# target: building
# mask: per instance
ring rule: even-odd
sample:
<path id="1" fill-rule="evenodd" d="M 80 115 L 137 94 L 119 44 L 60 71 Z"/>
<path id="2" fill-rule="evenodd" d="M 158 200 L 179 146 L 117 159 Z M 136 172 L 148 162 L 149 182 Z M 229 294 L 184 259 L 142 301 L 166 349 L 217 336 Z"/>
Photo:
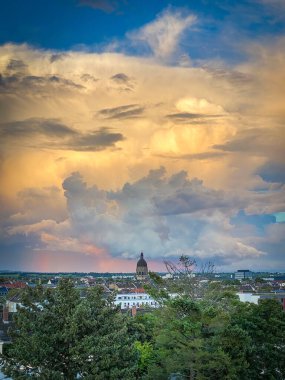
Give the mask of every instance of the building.
<path id="1" fill-rule="evenodd" d="M 284 290 L 279 292 L 259 293 L 237 293 L 238 297 L 241 302 L 248 302 L 256 304 L 258 304 L 260 300 L 268 299 L 272 299 L 276 300 L 280 302 L 282 306 L 284 311 L 285 311 L 285 294 Z"/>
<path id="2" fill-rule="evenodd" d="M 147 263 L 144 258 L 143 256 L 143 252 L 141 252 L 140 258 L 137 263 L 136 272 L 136 279 L 139 280 L 146 280 L 148 277 L 148 268 Z"/>
<path id="3" fill-rule="evenodd" d="M 0 286 L 0 297 L 5 297 L 6 296 L 8 292 L 8 288 L 4 286 Z"/>
<path id="4" fill-rule="evenodd" d="M 148 294 L 142 289 L 134 289 L 129 292 L 121 292 L 117 294 L 114 303 L 116 306 L 120 306 L 121 310 L 130 309 L 134 307 L 140 309 L 151 308 L 155 308 L 159 307 L 159 305 L 157 301 L 156 301 Z"/>
<path id="5" fill-rule="evenodd" d="M 1 285 L 2 287 L 6 287 L 8 290 L 11 289 L 22 289 L 27 287 L 27 284 L 25 282 L 21 281 L 9 281 L 11 282 L 2 283 Z"/>
<path id="6" fill-rule="evenodd" d="M 7 300 L 5 305 L 9 313 L 13 313 L 17 312 L 17 308 L 18 306 L 22 306 L 21 301 L 21 297 L 19 293 L 8 299 Z"/>
<path id="7" fill-rule="evenodd" d="M 235 279 L 238 280 L 248 279 L 252 279 L 252 272 L 249 270 L 237 270 L 237 272 L 235 272 Z"/>
<path id="8" fill-rule="evenodd" d="M 261 296 L 256 294 L 250 293 L 246 293 L 241 292 L 237 293 L 238 296 L 240 301 L 243 302 L 247 302 L 251 303 L 258 304 L 260 297 Z"/>

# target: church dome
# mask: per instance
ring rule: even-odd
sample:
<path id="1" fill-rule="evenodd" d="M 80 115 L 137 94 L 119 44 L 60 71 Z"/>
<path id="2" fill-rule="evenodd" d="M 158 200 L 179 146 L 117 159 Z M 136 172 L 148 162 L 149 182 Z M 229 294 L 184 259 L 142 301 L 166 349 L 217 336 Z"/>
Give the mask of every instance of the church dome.
<path id="1" fill-rule="evenodd" d="M 147 267 L 147 263 L 143 257 L 143 252 L 141 252 L 140 258 L 137 263 L 137 267 Z"/>
<path id="2" fill-rule="evenodd" d="M 148 268 L 147 263 L 144 258 L 143 256 L 143 252 L 141 252 L 140 258 L 137 263 L 136 272 L 136 276 L 138 280 L 143 280 L 147 278 L 148 276 Z"/>

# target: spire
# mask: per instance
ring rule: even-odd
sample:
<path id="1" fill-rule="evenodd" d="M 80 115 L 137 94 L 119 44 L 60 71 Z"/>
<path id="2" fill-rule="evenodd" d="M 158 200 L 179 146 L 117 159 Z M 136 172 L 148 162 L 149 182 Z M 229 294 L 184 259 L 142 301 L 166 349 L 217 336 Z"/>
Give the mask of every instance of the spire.
<path id="1" fill-rule="evenodd" d="M 143 259 L 143 252 L 141 252 L 141 256 L 140 254 L 141 259 Z"/>

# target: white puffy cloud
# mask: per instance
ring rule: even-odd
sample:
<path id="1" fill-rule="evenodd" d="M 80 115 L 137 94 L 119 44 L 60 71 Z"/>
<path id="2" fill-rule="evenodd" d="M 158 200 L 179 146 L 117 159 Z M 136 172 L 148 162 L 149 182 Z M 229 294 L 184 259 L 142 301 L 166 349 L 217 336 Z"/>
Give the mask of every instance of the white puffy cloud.
<path id="1" fill-rule="evenodd" d="M 206 115 L 210 114 L 215 115 L 224 114 L 224 110 L 222 106 L 214 104 L 210 102 L 206 99 L 205 98 L 201 98 L 185 97 L 187 98 L 182 98 L 177 101 L 175 105 L 178 111 L 183 112 L 189 113 Z"/>
<path id="2" fill-rule="evenodd" d="M 161 60 L 168 60 L 173 54 L 179 50 L 179 42 L 184 32 L 195 24 L 197 20 L 196 16 L 189 14 L 183 14 L 182 11 L 176 11 L 169 9 L 163 12 L 153 21 L 145 25 L 140 29 L 128 33 L 128 37 L 136 46 L 137 44 L 146 45 L 150 50 L 154 57 Z"/>

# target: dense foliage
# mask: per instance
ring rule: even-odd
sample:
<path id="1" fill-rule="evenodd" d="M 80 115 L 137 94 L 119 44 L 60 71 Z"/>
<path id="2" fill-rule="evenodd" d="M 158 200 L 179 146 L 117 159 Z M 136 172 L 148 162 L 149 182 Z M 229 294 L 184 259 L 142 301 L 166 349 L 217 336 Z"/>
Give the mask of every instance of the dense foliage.
<path id="1" fill-rule="evenodd" d="M 141 378 L 150 380 L 176 379 L 204 380 L 209 379 L 218 380 L 270 380 L 285 379 L 285 314 L 280 303 L 276 300 L 270 299 L 261 300 L 258 305 L 240 302 L 231 287 L 212 281 L 199 283 L 192 273 L 194 262 L 182 255 L 179 265 L 171 265 L 171 270 L 174 277 L 172 281 L 164 281 L 155 275 L 152 276 L 153 286 L 150 290 L 153 296 L 157 298 L 163 307 L 156 311 L 152 337 L 148 341 L 148 353 L 147 362 L 143 369 Z M 174 292 L 177 296 L 169 297 L 170 292 Z M 150 324 L 146 319 L 145 324 Z"/>
<path id="2" fill-rule="evenodd" d="M 127 379 L 132 380 L 136 369 L 137 355 L 134 345 L 134 335 L 128 333 L 128 324 L 126 318 L 115 308 L 111 307 L 111 300 L 103 298 L 102 288 L 96 287 L 89 291 L 86 298 L 82 300 L 70 281 L 64 279 L 54 291 L 44 290 L 41 286 L 35 290 L 28 289 L 23 296 L 22 306 L 15 315 L 13 328 L 11 334 L 13 343 L 2 359 L 3 371 L 14 379 L 29 379 L 33 378 L 48 379 L 75 379 L 79 377 L 86 379 L 110 380 Z"/>
<path id="3" fill-rule="evenodd" d="M 240 302 L 230 288 L 215 282 L 203 283 L 200 288 L 197 280 L 189 274 L 189 262 L 184 258 L 181 264 L 187 266 L 183 273 L 183 266 L 177 281 L 166 282 L 154 274 L 151 292 L 161 304 L 160 309 L 133 318 L 121 314 L 112 304 L 112 299 L 105 298 L 99 286 L 86 293 L 86 298 L 81 299 L 70 281 L 64 279 L 53 292 L 39 287 L 34 290 L 29 289 L 24 292 L 22 306 L 15 316 L 13 328 L 11 332 L 13 343 L 2 359 L 4 372 L 16 379 L 77 379 L 75 378 L 106 380 L 166 380 L 171 379 L 188 380 L 285 380 L 285 314 L 280 304 L 274 300 L 262 300 L 258 305 Z M 175 298 L 171 294 L 174 288 L 176 292 Z"/>
<path id="4" fill-rule="evenodd" d="M 218 304 L 209 306 L 207 302 L 192 301 L 186 297 L 171 300 L 161 309 L 157 313 L 155 332 L 148 348 L 151 353 L 152 357 L 148 359 L 148 364 L 144 369 L 143 379 L 169 379 L 171 374 L 180 374 L 182 379 L 204 380 L 209 379 L 232 380 L 285 379 L 285 315 L 280 304 L 274 300 L 262 300 L 259 305 L 231 302 L 232 308 L 220 308 Z"/>

